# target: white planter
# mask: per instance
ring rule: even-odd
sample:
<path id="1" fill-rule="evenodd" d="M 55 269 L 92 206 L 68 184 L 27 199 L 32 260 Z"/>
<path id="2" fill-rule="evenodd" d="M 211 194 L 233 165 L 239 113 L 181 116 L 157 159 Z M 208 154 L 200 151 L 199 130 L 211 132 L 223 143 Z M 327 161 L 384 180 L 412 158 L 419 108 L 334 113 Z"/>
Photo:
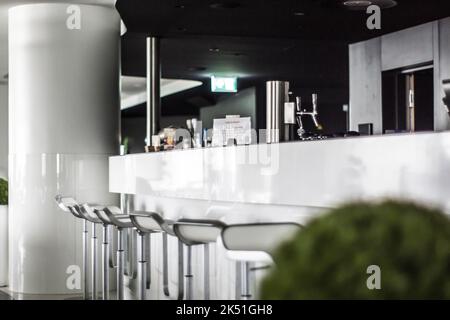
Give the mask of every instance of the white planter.
<path id="1" fill-rule="evenodd" d="M 8 285 L 8 206 L 3 206 L 3 204 L 0 208 L 0 287 Z"/>

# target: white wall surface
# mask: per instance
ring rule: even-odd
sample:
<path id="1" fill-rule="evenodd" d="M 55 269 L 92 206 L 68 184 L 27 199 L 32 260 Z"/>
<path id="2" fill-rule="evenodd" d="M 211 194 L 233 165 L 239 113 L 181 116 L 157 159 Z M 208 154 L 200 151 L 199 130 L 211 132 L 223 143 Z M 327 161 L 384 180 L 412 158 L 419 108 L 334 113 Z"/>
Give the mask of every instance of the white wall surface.
<path id="1" fill-rule="evenodd" d="M 373 123 L 373 128 L 374 134 L 382 134 L 382 88 L 381 65 L 381 38 L 376 38 L 371 40 L 354 44 L 349 46 L 350 86 L 350 130 L 358 131 L 358 124 Z"/>
<path id="2" fill-rule="evenodd" d="M 382 47 L 381 51 L 382 57 L 382 69 L 383 71 L 410 66 L 433 61 L 433 23 L 428 23 L 382 36 Z"/>
<path id="3" fill-rule="evenodd" d="M 8 160 L 8 86 L 4 84 L 0 84 L 0 177 L 7 178 Z"/>
<path id="4" fill-rule="evenodd" d="M 350 125 L 352 130 L 358 130 L 358 124 L 367 123 L 373 123 L 375 134 L 382 133 L 382 96 L 381 85 L 382 71 L 404 68 L 426 63 L 434 63 L 434 130 L 439 131 L 450 130 L 450 120 L 442 102 L 443 93 L 442 86 L 442 80 L 450 78 L 450 18 L 432 22 L 386 35 L 366 41 L 353 44 L 349 46 L 350 66 Z"/>

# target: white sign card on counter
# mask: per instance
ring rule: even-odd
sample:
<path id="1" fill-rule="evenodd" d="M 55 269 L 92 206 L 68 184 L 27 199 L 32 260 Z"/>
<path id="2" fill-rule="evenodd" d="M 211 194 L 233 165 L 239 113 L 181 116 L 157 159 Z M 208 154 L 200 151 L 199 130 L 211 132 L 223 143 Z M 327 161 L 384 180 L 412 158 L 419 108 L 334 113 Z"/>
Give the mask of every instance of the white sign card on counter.
<path id="1" fill-rule="evenodd" d="M 214 119 L 213 126 L 213 131 L 212 146 L 225 146 L 236 141 L 236 145 L 246 145 L 251 144 L 252 139 L 251 124 L 251 117 L 227 116 L 226 118 Z"/>

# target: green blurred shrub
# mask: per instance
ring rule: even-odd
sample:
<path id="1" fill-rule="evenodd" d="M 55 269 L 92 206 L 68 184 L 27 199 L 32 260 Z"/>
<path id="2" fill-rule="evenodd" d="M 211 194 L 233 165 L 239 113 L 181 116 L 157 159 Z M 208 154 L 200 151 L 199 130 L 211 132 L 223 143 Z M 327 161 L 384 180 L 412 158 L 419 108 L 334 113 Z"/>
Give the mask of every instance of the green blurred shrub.
<path id="1" fill-rule="evenodd" d="M 439 211 L 408 203 L 389 201 L 378 204 L 368 204 L 362 203 L 350 204 L 334 210 L 310 223 L 296 235 L 293 241 L 286 243 L 279 248 L 274 257 L 276 266 L 263 282 L 261 295 L 262 299 L 450 299 L 450 218 Z M 378 265 L 381 270 L 381 290 L 369 290 L 366 283 L 371 274 L 366 273 L 369 265 Z"/>
<path id="2" fill-rule="evenodd" d="M 1 178 L 0 179 L 0 205 L 8 205 L 8 182 L 5 180 Z"/>

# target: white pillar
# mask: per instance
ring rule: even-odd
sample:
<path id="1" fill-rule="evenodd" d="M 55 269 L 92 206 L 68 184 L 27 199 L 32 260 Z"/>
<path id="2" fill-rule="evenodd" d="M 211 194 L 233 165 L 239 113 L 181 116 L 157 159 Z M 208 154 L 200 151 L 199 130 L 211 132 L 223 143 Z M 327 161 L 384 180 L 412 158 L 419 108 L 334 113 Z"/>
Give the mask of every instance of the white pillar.
<path id="1" fill-rule="evenodd" d="M 119 127 L 119 70 L 120 18 L 113 8 L 86 5 L 52 4 L 19 5 L 9 10 L 9 122 L 10 236 L 10 289 L 15 292 L 41 294 L 76 293 L 66 282 L 69 276 L 66 272 L 69 266 L 81 266 L 81 222 L 58 209 L 54 201 L 55 194 L 71 195 L 81 202 L 93 202 L 101 204 L 116 203 L 117 197 L 108 193 L 108 156 L 118 152 Z"/>
<path id="2" fill-rule="evenodd" d="M 2 84 L 1 80 L 2 75 L 0 73 L 0 178 L 7 178 L 8 166 L 8 87 L 6 82 Z"/>

